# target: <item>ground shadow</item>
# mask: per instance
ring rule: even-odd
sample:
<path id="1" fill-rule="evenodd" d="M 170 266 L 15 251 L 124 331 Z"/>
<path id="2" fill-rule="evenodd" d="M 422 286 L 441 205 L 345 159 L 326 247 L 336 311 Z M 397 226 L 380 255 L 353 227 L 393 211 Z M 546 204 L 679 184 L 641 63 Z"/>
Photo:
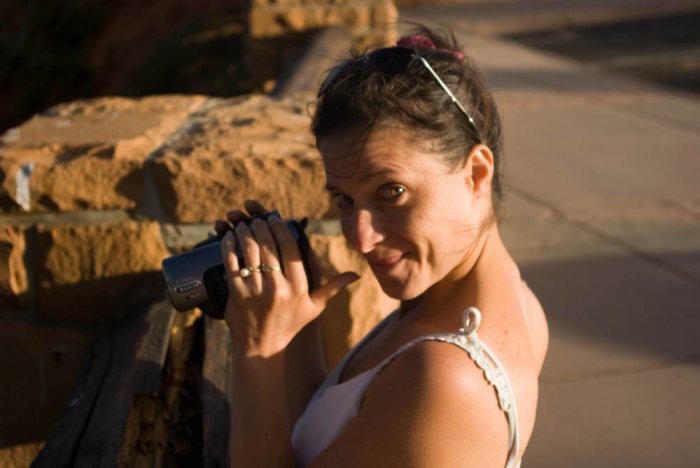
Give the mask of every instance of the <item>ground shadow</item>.
<path id="1" fill-rule="evenodd" d="M 656 256 L 660 261 L 659 265 L 632 255 L 605 256 L 526 264 L 521 267 L 523 277 L 540 299 L 548 317 L 551 337 L 557 338 L 565 335 L 564 344 L 559 350 L 551 348 L 548 358 L 553 367 L 567 368 L 562 356 L 552 355 L 578 338 L 597 341 L 611 349 L 616 349 L 667 361 L 700 361 L 700 281 L 693 282 L 692 271 L 700 272 L 700 252 L 683 252 Z M 684 277 L 664 267 L 665 263 L 689 273 Z"/>

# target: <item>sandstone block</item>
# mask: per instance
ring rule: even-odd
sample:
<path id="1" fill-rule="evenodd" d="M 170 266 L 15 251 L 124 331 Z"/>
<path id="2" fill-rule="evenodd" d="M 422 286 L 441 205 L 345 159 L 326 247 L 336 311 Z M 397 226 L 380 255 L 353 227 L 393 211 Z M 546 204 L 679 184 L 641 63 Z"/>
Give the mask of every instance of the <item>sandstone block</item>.
<path id="1" fill-rule="evenodd" d="M 0 448 L 0 466 L 9 467 L 13 467 L 30 466 L 37 456 L 45 444 L 41 442 L 39 443 L 32 443 Z"/>
<path id="2" fill-rule="evenodd" d="M 286 30 L 285 24 L 278 21 L 280 13 L 269 8 L 257 7 L 253 7 L 250 12 L 249 18 L 250 32 L 251 37 L 258 39 L 276 37 L 285 34 Z"/>
<path id="3" fill-rule="evenodd" d="M 159 225 L 153 222 L 128 221 L 112 224 L 62 226 L 37 226 L 36 265 L 38 315 L 45 317 L 64 320 L 76 320 L 90 322 L 98 322 L 108 318 L 123 301 L 126 294 L 133 292 L 134 288 L 163 288 L 160 270 L 161 262 L 168 254 L 162 240 Z"/>
<path id="4" fill-rule="evenodd" d="M 363 257 L 358 253 L 350 248 L 343 236 L 332 236 L 315 234 L 310 236 L 310 243 L 319 260 L 324 279 L 346 271 L 353 271 L 360 275 L 361 279 L 354 283 L 330 301 L 320 318 L 327 364 L 331 369 L 349 349 L 353 346 L 380 320 L 399 305 L 398 301 L 387 296 L 381 289 L 377 281 Z"/>
<path id="5" fill-rule="evenodd" d="M 311 8 L 296 4 L 298 5 L 275 5 L 265 8 L 261 8 L 252 10 L 250 16 L 251 32 L 251 36 L 258 39 L 279 37 L 292 33 L 297 33 L 318 28 L 325 26 L 323 22 L 325 7 L 317 7 Z"/>
<path id="6" fill-rule="evenodd" d="M 372 31 L 370 35 L 375 46 L 382 45 L 390 46 L 395 44 L 398 38 L 397 24 L 399 20 L 398 10 L 392 0 L 382 0 L 373 6 L 373 12 L 371 21 Z"/>
<path id="7" fill-rule="evenodd" d="M 285 26 L 286 32 L 299 32 L 316 27 L 322 18 L 317 17 L 314 21 L 314 10 L 301 6 L 291 6 L 282 11 L 279 11 L 276 15 L 276 22 Z"/>
<path id="8" fill-rule="evenodd" d="M 347 8 L 341 9 L 342 15 L 342 23 L 352 30 L 365 30 L 371 26 L 371 7 L 366 4 L 350 4 Z"/>
<path id="9" fill-rule="evenodd" d="M 0 375 L 5 376 L 4 385 L 0 386 L 0 439 L 3 447 L 45 439 L 56 418 L 66 404 L 85 354 L 93 338 L 92 332 L 58 328 L 54 326 L 38 325 L 24 321 L 0 320 L 0 341 L 3 351 L 0 355 Z M 38 447 L 26 447 L 0 453 L 0 466 L 15 466 L 3 464 L 3 460 L 20 458 L 36 452 Z"/>
<path id="10" fill-rule="evenodd" d="M 28 277 L 24 259 L 26 248 L 26 238 L 25 233 L 26 229 L 22 227 L 6 225 L 0 225 L 0 308 L 6 308 L 13 309 L 20 308 L 26 305 L 29 286 L 28 283 Z"/>
<path id="11" fill-rule="evenodd" d="M 181 96 L 174 95 L 137 98 L 106 97 L 87 100 L 78 100 L 55 106 L 42 113 L 38 114 L 8 135 L 2 137 L 3 146 L 22 148 L 36 148 L 54 144 L 78 147 L 101 143 L 117 145 L 117 157 L 129 157 L 139 148 L 139 143 L 144 144 L 133 157 L 139 158 L 151 150 L 153 145 L 161 142 L 179 128 L 187 115 L 202 106 L 208 99 L 204 96 Z"/>
<path id="12" fill-rule="evenodd" d="M 144 160 L 170 136 L 177 131 L 191 112 L 204 104 L 206 97 L 159 96 L 139 99 L 105 98 L 62 104 L 34 117 L 21 126 L 3 135 L 0 147 L 0 208 L 3 212 L 32 211 L 69 211 L 83 209 L 133 209 L 141 198 L 143 179 L 141 169 Z"/>
<path id="13" fill-rule="evenodd" d="M 323 8 L 319 7 L 316 10 L 323 13 L 322 17 L 318 20 L 319 25 L 315 27 L 334 26 L 341 26 L 347 28 L 354 36 L 358 32 L 366 31 L 371 26 L 370 22 L 371 18 L 371 6 L 368 4 L 349 4 Z"/>
<path id="14" fill-rule="evenodd" d="M 381 0 L 358 2 L 352 2 L 344 0 L 331 1 L 325 0 L 277 0 L 273 2 L 260 0 L 253 2 L 250 14 L 250 24 L 251 36 L 258 39 L 276 37 L 291 33 L 304 31 L 331 26 L 343 26 L 348 28 L 356 35 L 364 35 L 369 29 L 373 36 L 394 37 L 396 29 L 395 25 L 398 20 L 398 11 L 391 0 Z M 387 35 L 387 30 L 394 31 Z"/>
<path id="15" fill-rule="evenodd" d="M 5 150 L 0 149 L 0 173 L 7 175 L 0 189 L 1 208 L 6 212 L 24 211 L 29 212 L 56 211 L 70 211 L 84 209 L 126 209 L 135 208 L 141 197 L 143 180 L 141 161 L 119 159 L 114 156 L 115 147 L 107 144 L 96 144 L 78 148 L 61 145 L 51 145 L 37 149 Z"/>
<path id="16" fill-rule="evenodd" d="M 277 208 L 287 217 L 324 217 L 330 212 L 328 196 L 324 193 L 324 169 L 310 132 L 306 104 L 312 99 L 306 95 L 296 95 L 291 98 L 280 100 L 262 96 L 248 96 L 225 101 L 193 118 L 191 131 L 183 133 L 160 152 L 153 162 L 154 178 L 163 207 L 172 222 L 207 223 L 224 216 L 228 210 L 242 206 L 245 199 L 258 199 L 267 206 Z"/>

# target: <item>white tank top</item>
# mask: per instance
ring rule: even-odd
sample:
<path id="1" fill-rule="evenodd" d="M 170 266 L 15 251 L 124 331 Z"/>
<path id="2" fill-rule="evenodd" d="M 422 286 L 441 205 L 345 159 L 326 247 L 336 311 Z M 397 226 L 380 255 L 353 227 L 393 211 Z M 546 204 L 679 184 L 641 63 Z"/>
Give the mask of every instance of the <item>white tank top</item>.
<path id="1" fill-rule="evenodd" d="M 481 315 L 478 309 L 473 307 L 466 310 L 463 315 L 464 326 L 456 333 L 420 336 L 404 345 L 374 368 L 359 374 L 343 383 L 338 383 L 346 364 L 356 351 L 379 332 L 396 312 L 386 317 L 362 340 L 348 353 L 328 376 L 313 396 L 306 409 L 295 425 L 292 435 L 292 444 L 300 466 L 307 467 L 339 435 L 349 421 L 359 413 L 364 394 L 371 381 L 402 352 L 418 343 L 425 341 L 440 341 L 455 345 L 466 351 L 469 356 L 483 371 L 486 379 L 495 388 L 499 406 L 505 414 L 509 429 L 509 446 L 506 468 L 519 468 L 520 462 L 517 458 L 519 450 L 519 429 L 514 394 L 504 367 L 493 353 L 478 337 L 476 331 L 480 323 Z"/>

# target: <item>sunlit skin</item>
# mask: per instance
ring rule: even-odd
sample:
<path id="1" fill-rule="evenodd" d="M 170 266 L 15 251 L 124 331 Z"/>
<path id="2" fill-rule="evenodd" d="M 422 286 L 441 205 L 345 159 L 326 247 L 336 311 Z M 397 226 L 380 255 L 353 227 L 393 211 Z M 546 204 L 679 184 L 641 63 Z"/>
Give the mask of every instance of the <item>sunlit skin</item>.
<path id="1" fill-rule="evenodd" d="M 389 296 L 405 301 L 417 298 L 431 288 L 431 297 L 447 294 L 471 270 L 479 250 L 479 242 L 491 217 L 490 179 L 473 182 L 475 164 L 471 161 L 455 169 L 449 167 L 441 156 L 422 148 L 408 137 L 410 133 L 397 126 L 384 126 L 375 129 L 365 141 L 352 132 L 322 141 L 319 148 L 325 164 L 327 180 L 326 187 L 338 208 L 343 232 L 351 246 L 364 255 L 383 289 Z M 485 147 L 475 149 L 476 157 L 492 161 L 491 152 Z"/>
<path id="2" fill-rule="evenodd" d="M 494 351 L 507 369 L 516 397 L 521 430 L 521 454 L 533 429 L 537 397 L 537 380 L 547 345 L 547 328 L 540 304 L 522 281 L 518 269 L 501 240 L 493 216 L 491 188 L 495 159 L 486 145 L 464 148 L 463 164 L 452 168 L 441 156 L 414 141 L 411 132 L 396 124 L 382 123 L 365 135 L 350 130 L 319 141 L 327 177 L 326 188 L 338 207 L 343 232 L 350 245 L 366 258 L 383 291 L 401 301 L 400 310 L 379 334 L 354 353 L 342 371 L 341 382 L 373 368 L 408 341 L 425 334 L 457 331 L 464 308 L 475 306 L 483 312 L 479 335 Z M 223 235 L 222 252 L 230 289 L 225 319 L 232 337 L 232 379 L 237 383 L 231 408 L 230 457 L 239 466 L 295 467 L 290 431 L 322 377 L 311 363 L 321 361 L 317 319 L 327 301 L 357 278 L 352 272 L 342 272 L 308 293 L 296 243 L 280 219 L 252 223 L 249 229 L 240 220 L 265 211 L 258 203 L 246 203 L 246 212 L 235 210 L 217 224 L 217 231 Z M 361 408 L 340 434 L 309 466 L 316 467 L 384 466 L 389 458 L 395 466 L 503 466 L 508 445 L 506 421 L 482 372 L 457 347 L 427 342 L 405 351 L 371 382 L 365 393 Z M 234 244 L 241 243 L 247 264 L 280 264 L 282 271 L 241 279 Z"/>

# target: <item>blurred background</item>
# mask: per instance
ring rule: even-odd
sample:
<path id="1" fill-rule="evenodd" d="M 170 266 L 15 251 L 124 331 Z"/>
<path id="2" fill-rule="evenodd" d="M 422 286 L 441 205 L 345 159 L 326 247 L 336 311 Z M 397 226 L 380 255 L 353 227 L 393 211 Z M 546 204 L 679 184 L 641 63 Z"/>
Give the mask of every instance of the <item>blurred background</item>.
<path id="1" fill-rule="evenodd" d="M 551 344 L 542 377 L 538 421 L 524 466 L 698 467 L 700 437 L 700 227 L 700 0 L 410 0 L 353 2 L 233 0 L 70 1 L 4 0 L 0 5 L 0 370 L 5 386 L 0 392 L 0 466 L 27 466 L 35 457 L 75 389 L 75 379 L 95 337 L 103 333 L 125 292 L 155 279 L 161 258 L 205 236 L 216 213 L 239 202 L 214 175 L 232 171 L 256 186 L 274 170 L 262 162 L 255 178 L 248 166 L 216 166 L 245 142 L 245 157 L 263 160 L 255 151 L 313 155 L 313 143 L 305 137 L 307 96 L 282 105 L 249 98 L 279 93 L 292 76 L 306 76 L 306 91 L 312 93 L 320 73 L 350 48 L 389 42 L 412 21 L 451 28 L 491 81 L 505 121 L 507 198 L 503 237 L 521 266 L 523 276 L 542 301 L 550 321 Z M 332 316 L 324 326 L 328 336 L 340 336 L 344 345 L 332 349 L 331 363 L 392 305 L 368 287 L 349 308 L 373 310 Z M 279 183 L 299 191 L 286 213 L 302 205 L 329 256 L 338 233 L 334 214 L 296 179 Z M 184 455 L 169 459 L 168 466 L 201 466 L 202 432 L 189 420 L 185 425 L 200 441 L 177 449 Z M 182 404 L 192 404 L 192 374 L 203 371 L 201 343 L 185 352 L 190 382 L 178 386 Z M 104 259 L 133 256 L 146 259 L 110 271 Z M 70 185 L 84 185 L 84 191 L 67 201 L 57 194 Z M 20 180 L 31 180 L 32 204 L 23 202 Z M 342 34 L 321 35 L 325 25 L 347 30 L 354 43 Z M 105 310 L 93 316 L 81 311 L 102 302 Z M 114 194 L 104 197 L 95 189 L 114 183 Z M 209 191 L 216 190 L 222 201 L 213 209 Z M 112 239 L 105 248 L 86 239 Z M 69 304 L 90 292 L 77 309 Z M 121 171 L 113 183 L 102 175 Z M 169 95 L 160 100 L 140 99 L 151 95 Z M 335 258 L 328 272 L 346 261 Z M 125 244 L 145 249 L 119 250 Z M 135 100 L 113 101 L 111 95 Z"/>
<path id="2" fill-rule="evenodd" d="M 55 104 L 76 99 L 107 95 L 138 96 L 153 94 L 185 93 L 227 97 L 263 90 L 267 80 L 274 79 L 279 70 L 270 70 L 263 79 L 252 79 L 244 47 L 250 0 L 229 0 L 122 2 L 83 0 L 68 2 L 29 0 L 4 0 L 0 6 L 0 95 L 3 105 L 0 109 L 0 131 L 16 126 L 34 114 Z M 455 1 L 399 0 L 396 5 L 407 10 L 422 5 L 463 5 L 458 17 L 470 23 L 470 30 L 508 38 L 530 46 L 595 64 L 607 70 L 620 71 L 693 92 L 698 91 L 698 49 L 700 45 L 699 19 L 692 2 L 571 0 L 525 1 Z M 303 38 L 296 38 L 297 44 L 303 44 Z M 430 16 L 427 10 L 418 14 Z"/>

